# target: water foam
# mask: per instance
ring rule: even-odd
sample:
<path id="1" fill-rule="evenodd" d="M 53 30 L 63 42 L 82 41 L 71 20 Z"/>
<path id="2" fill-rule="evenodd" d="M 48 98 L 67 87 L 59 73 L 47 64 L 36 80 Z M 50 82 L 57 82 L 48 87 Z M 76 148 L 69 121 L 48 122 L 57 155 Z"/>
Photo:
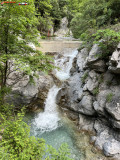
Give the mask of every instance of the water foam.
<path id="1" fill-rule="evenodd" d="M 41 132 L 51 131 L 56 129 L 58 127 L 58 123 L 60 120 L 57 109 L 56 100 L 56 96 L 58 92 L 61 89 L 59 88 L 55 85 L 49 90 L 48 96 L 45 103 L 45 111 L 43 113 L 39 113 L 38 117 L 35 118 L 35 124 L 38 130 L 39 128 Z"/>
<path id="2" fill-rule="evenodd" d="M 45 104 L 45 109 L 43 113 L 39 113 L 37 117 L 35 118 L 35 122 L 36 130 L 40 130 L 41 133 L 54 130 L 59 127 L 60 123 L 59 124 L 60 120 L 59 114 L 57 110 L 56 97 L 60 88 L 59 88 L 55 85 L 49 90 L 48 95 Z M 56 65 L 62 69 L 60 71 L 56 70 L 56 77 L 58 77 L 62 82 L 70 77 L 70 70 L 72 67 L 73 60 L 76 56 L 78 52 L 75 48 L 74 50 L 69 49 L 66 51 L 65 49 L 65 53 L 64 53 L 62 58 L 55 60 Z"/>
<path id="3" fill-rule="evenodd" d="M 70 69 L 72 68 L 72 64 L 74 59 L 78 53 L 77 49 L 75 49 L 71 51 L 71 49 L 67 50 L 64 54 L 63 52 L 63 57 L 59 59 L 56 60 L 55 63 L 60 69 L 61 70 L 56 70 L 56 77 L 62 81 L 64 81 L 69 78 L 70 78 Z"/>

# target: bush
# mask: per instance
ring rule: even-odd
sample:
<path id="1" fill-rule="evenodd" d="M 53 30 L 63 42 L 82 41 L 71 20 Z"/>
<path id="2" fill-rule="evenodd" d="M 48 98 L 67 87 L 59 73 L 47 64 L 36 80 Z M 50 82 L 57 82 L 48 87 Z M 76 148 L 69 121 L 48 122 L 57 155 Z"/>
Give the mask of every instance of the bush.
<path id="1" fill-rule="evenodd" d="M 10 160 L 44 160 L 42 159 L 48 160 L 52 159 L 57 160 L 73 160 L 69 158 L 69 155 L 70 153 L 68 148 L 67 145 L 62 145 L 57 152 L 53 147 L 49 146 L 48 145 L 48 149 L 46 148 L 45 141 L 42 139 L 36 138 L 32 136 L 30 136 L 30 129 L 28 125 L 23 121 L 23 115 L 24 117 L 23 111 L 22 113 L 18 113 L 17 116 L 9 118 L 4 114 L 0 114 L 0 131 L 4 128 L 3 134 L 2 137 L 2 141 L 0 144 L 0 159 L 5 160 L 9 159 Z"/>
<path id="2" fill-rule="evenodd" d="M 113 53 L 117 46 L 120 41 L 120 32 L 116 32 L 113 30 L 109 29 L 105 29 L 103 30 L 98 30 L 96 34 L 93 34 L 93 36 L 95 39 L 94 43 L 97 43 L 100 47 L 102 51 L 102 53 L 100 55 L 101 58 L 106 58 Z"/>
<path id="3" fill-rule="evenodd" d="M 93 90 L 93 94 L 96 95 L 99 93 L 99 87 L 98 87 Z"/>
<path id="4" fill-rule="evenodd" d="M 113 97 L 113 93 L 109 93 L 106 97 L 106 101 L 109 102 L 111 102 Z"/>

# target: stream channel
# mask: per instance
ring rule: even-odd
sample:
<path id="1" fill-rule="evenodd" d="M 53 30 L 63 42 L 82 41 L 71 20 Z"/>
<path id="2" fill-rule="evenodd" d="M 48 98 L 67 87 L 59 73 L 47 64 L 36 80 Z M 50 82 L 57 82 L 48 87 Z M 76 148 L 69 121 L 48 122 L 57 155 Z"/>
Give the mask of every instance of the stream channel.
<path id="1" fill-rule="evenodd" d="M 62 88 L 57 87 L 54 83 L 54 86 L 49 90 L 47 98 L 45 102 L 45 107 L 44 112 L 28 114 L 26 116 L 28 120 L 28 124 L 31 125 L 31 135 L 36 137 L 43 138 L 45 139 L 46 143 L 47 144 L 51 145 L 57 149 L 61 146 L 62 143 L 67 143 L 71 151 L 71 157 L 75 160 L 100 160 L 104 156 L 96 151 L 98 153 L 94 153 L 91 151 L 93 148 L 93 146 L 89 144 L 89 136 L 86 134 L 82 132 L 79 133 L 76 126 L 67 118 L 64 114 L 59 111 L 59 108 L 56 103 L 56 98 L 58 91 Z M 58 57 L 58 55 L 55 56 L 55 65 L 61 68 L 60 70 L 55 69 L 54 73 L 56 77 L 64 83 L 65 80 L 69 79 L 70 75 L 70 69 L 72 68 L 72 64 L 74 59 L 77 55 L 78 53 L 77 49 L 73 49 L 67 48 L 68 49 L 64 49 L 62 56 Z"/>

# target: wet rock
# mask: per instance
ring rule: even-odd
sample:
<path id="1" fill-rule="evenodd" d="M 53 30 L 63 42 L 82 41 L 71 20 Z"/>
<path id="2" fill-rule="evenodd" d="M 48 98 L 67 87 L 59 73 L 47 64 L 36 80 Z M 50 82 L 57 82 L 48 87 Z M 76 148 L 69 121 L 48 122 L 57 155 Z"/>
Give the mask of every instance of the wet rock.
<path id="1" fill-rule="evenodd" d="M 68 112 L 66 112 L 69 119 L 71 119 L 73 121 L 78 121 L 79 119 L 79 113 L 68 110 L 66 111 Z"/>
<path id="2" fill-rule="evenodd" d="M 111 125 L 112 123 L 113 128 L 120 129 L 120 121 L 117 121 L 113 119 L 110 119 Z"/>
<path id="3" fill-rule="evenodd" d="M 104 143 L 103 147 L 104 153 L 106 156 L 113 156 L 117 154 L 120 154 L 120 142 L 119 142 L 114 139 L 113 139 L 109 141 L 105 143 Z"/>
<path id="4" fill-rule="evenodd" d="M 79 115 L 79 129 L 82 130 L 88 131 L 94 133 L 95 133 L 94 126 L 94 117 L 93 119 L 87 116 L 80 114 Z"/>
<path id="5" fill-rule="evenodd" d="M 63 108 L 68 108 L 75 111 L 78 111 L 78 104 L 82 97 L 82 92 L 81 83 L 80 76 L 78 73 L 74 75 L 75 76 L 70 77 L 70 79 L 66 81 L 66 82 L 62 88 L 58 93 L 57 98 L 57 104 Z"/>
<path id="6" fill-rule="evenodd" d="M 77 70 L 76 66 L 77 60 L 76 56 L 73 61 L 71 71 L 70 69 L 70 74 L 72 75 L 75 74 L 73 73 L 77 71 Z"/>

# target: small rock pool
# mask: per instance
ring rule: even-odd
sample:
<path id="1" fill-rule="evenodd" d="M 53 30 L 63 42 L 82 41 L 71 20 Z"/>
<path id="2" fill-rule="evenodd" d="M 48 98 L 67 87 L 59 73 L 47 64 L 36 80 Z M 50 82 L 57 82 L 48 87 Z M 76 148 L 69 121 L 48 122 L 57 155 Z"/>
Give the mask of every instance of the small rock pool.
<path id="1" fill-rule="evenodd" d="M 57 128 L 52 130 L 46 131 L 42 129 L 37 127 L 36 122 L 36 117 L 37 119 L 39 115 L 44 113 L 44 112 L 42 113 L 27 113 L 25 119 L 26 122 L 31 126 L 31 130 L 30 135 L 36 137 L 45 139 L 46 143 L 47 144 L 51 145 L 55 148 L 58 149 L 63 143 L 67 143 L 71 152 L 71 158 L 74 160 L 106 160 L 106 158 L 91 145 L 89 143 L 89 136 L 83 132 L 78 132 L 78 131 L 74 124 L 68 118 L 64 116 L 64 118 L 62 115 L 61 119 L 58 124 Z"/>

